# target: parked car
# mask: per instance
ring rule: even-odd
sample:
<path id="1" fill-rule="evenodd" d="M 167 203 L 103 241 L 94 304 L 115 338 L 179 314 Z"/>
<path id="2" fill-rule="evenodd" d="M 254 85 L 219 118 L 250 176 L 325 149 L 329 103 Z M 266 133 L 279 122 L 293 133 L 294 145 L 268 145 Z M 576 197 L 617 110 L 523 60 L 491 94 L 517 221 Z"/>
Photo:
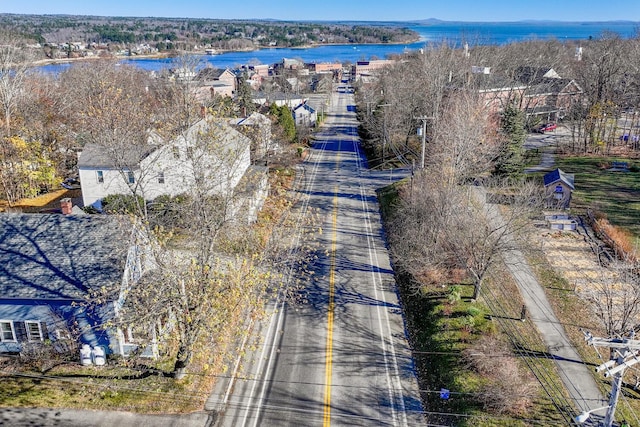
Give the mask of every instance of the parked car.
<path id="1" fill-rule="evenodd" d="M 64 180 L 61 184 L 63 188 L 70 190 L 80 189 L 81 187 L 80 182 L 78 177 L 69 177 Z"/>
<path id="2" fill-rule="evenodd" d="M 548 123 L 540 126 L 537 130 L 537 132 L 542 133 L 548 132 L 549 131 L 553 131 L 557 129 L 557 124 L 553 123 Z"/>

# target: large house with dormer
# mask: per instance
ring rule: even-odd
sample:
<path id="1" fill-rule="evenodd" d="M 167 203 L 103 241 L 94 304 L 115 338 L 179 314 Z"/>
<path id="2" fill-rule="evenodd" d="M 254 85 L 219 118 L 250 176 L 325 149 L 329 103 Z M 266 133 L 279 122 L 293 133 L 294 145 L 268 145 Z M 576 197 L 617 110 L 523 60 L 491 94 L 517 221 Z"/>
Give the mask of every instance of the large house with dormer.
<path id="1" fill-rule="evenodd" d="M 255 179 L 258 175 L 251 168 L 251 139 L 232 127 L 227 120 L 206 117 L 192 125 L 187 131 L 167 143 L 156 135 L 150 136 L 147 143 L 139 146 L 111 147 L 88 144 L 79 155 L 78 168 L 84 205 L 101 209 L 101 202 L 106 196 L 114 194 L 135 194 L 150 202 L 160 196 L 175 196 L 189 192 L 196 185 L 211 195 L 230 196 L 236 193 L 246 193 L 246 189 L 238 187 L 243 183 L 249 185 L 244 178 L 249 174 Z M 266 170 L 262 173 L 257 184 L 252 181 L 249 186 L 256 189 L 256 194 L 264 195 L 267 184 Z"/>

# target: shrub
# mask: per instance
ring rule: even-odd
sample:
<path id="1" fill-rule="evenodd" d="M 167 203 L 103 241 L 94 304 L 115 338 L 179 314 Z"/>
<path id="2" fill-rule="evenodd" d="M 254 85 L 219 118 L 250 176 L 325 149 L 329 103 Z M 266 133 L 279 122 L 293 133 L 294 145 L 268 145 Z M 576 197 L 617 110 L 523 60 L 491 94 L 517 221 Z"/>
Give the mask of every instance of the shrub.
<path id="1" fill-rule="evenodd" d="M 532 404 L 537 394 L 536 382 L 529 370 L 521 369 L 515 356 L 505 343 L 493 335 L 480 337 L 473 345 L 463 351 L 463 356 L 468 365 L 486 379 L 477 394 L 477 398 L 486 411 L 499 414 L 523 415 Z"/>
<path id="2" fill-rule="evenodd" d="M 138 214 L 144 205 L 144 199 L 140 196 L 116 194 L 106 196 L 102 201 L 103 212 L 110 214 Z"/>
<path id="3" fill-rule="evenodd" d="M 619 258 L 634 261 L 637 259 L 633 242 L 633 236 L 629 232 L 611 224 L 606 218 L 602 217 L 596 219 L 593 225 L 596 232 L 605 243 L 613 248 Z"/>
<path id="4" fill-rule="evenodd" d="M 450 287 L 448 294 L 448 300 L 450 304 L 454 304 L 460 300 L 461 298 L 461 290 L 459 286 L 454 286 Z"/>
<path id="5" fill-rule="evenodd" d="M 184 216 L 184 208 L 189 202 L 188 196 L 184 195 L 178 195 L 174 197 L 163 195 L 158 197 L 148 204 L 148 210 L 150 225 L 153 228 L 160 227 L 169 230 L 188 227 L 188 223 L 189 219 Z"/>

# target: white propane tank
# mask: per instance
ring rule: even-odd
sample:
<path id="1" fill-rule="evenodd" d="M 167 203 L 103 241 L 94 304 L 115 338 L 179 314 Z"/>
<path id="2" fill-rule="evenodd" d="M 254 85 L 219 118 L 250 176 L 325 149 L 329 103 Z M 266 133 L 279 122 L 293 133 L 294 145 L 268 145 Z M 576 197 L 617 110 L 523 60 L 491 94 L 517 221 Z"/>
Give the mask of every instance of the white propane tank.
<path id="1" fill-rule="evenodd" d="M 87 344 L 83 344 L 80 350 L 80 361 L 83 366 L 87 366 L 92 365 L 92 354 L 91 347 Z"/>
<path id="2" fill-rule="evenodd" d="M 106 363 L 105 351 L 104 351 L 103 347 L 99 346 L 95 346 L 97 347 L 93 347 L 92 353 L 93 357 L 93 361 L 96 366 L 104 366 Z"/>

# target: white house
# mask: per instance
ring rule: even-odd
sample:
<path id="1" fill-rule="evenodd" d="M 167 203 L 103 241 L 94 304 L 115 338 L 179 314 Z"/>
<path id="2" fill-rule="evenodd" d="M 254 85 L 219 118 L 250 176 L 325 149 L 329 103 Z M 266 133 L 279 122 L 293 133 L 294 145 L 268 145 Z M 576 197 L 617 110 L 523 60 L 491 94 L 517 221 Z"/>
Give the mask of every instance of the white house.
<path id="1" fill-rule="evenodd" d="M 315 126 L 317 119 L 317 113 L 315 109 L 314 109 L 305 102 L 295 107 L 292 111 L 296 127 L 301 126 Z"/>
<path id="2" fill-rule="evenodd" d="M 205 118 L 194 124 L 183 134 L 167 143 L 153 133 L 150 137 L 148 143 L 140 146 L 134 145 L 116 148 L 88 144 L 79 155 L 78 166 L 84 205 L 101 209 L 101 201 L 105 196 L 115 194 L 138 194 L 146 200 L 152 200 L 161 195 L 175 196 L 184 193 L 193 188 L 196 182 L 210 194 L 226 194 L 234 190 L 251 164 L 250 155 L 251 140 L 230 126 L 227 121 Z"/>

